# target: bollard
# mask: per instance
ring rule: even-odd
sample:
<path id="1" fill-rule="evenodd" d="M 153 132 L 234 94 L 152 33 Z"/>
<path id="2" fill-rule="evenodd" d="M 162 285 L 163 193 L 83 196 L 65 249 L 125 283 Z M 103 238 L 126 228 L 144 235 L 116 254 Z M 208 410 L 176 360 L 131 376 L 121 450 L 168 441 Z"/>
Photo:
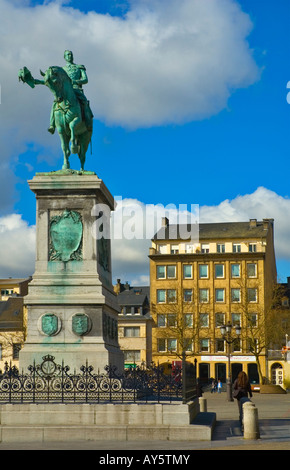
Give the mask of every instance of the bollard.
<path id="1" fill-rule="evenodd" d="M 259 429 L 258 416 L 258 411 L 254 404 L 250 401 L 243 403 L 243 416 L 244 438 L 247 439 L 259 439 L 260 437 Z"/>
<path id="2" fill-rule="evenodd" d="M 207 399 L 202 397 L 199 397 L 200 412 L 207 412 Z"/>

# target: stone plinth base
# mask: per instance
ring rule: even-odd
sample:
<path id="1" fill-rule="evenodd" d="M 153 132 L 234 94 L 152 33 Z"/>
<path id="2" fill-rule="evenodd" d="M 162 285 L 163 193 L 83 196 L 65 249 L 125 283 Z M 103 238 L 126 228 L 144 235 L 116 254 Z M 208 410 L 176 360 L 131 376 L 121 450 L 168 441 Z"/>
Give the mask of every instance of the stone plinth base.
<path id="1" fill-rule="evenodd" d="M 101 180 L 91 172 L 80 173 L 69 170 L 36 175 L 29 183 L 30 188 L 36 195 L 36 251 L 35 270 L 24 301 L 27 312 L 27 336 L 24 346 L 19 355 L 19 368 L 26 373 L 28 366 L 41 364 L 44 356 L 50 355 L 54 357 L 57 364 L 68 366 L 72 372 L 87 364 L 97 370 L 102 371 L 108 365 L 114 366 L 121 372 L 123 368 L 123 355 L 118 342 L 118 302 L 112 286 L 110 228 L 110 214 L 114 207 L 114 198 Z"/>
<path id="2" fill-rule="evenodd" d="M 195 416 L 200 416 L 198 400 L 185 404 L 104 404 L 92 405 L 88 404 L 78 405 L 52 404 L 38 405 L 34 404 L 24 405 L 0 405 L 0 442 L 37 442 L 99 440 L 106 441 L 133 441 L 170 440 L 174 441 L 211 440 L 215 419 L 211 416 L 209 422 L 205 424 L 194 424 Z"/>

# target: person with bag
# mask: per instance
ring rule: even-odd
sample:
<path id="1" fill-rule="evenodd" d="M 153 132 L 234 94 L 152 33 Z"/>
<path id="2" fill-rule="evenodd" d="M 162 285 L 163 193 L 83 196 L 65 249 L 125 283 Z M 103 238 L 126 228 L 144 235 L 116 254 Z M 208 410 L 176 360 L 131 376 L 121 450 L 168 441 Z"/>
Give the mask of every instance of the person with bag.
<path id="1" fill-rule="evenodd" d="M 237 378 L 234 382 L 233 387 L 233 397 L 238 400 L 237 401 L 239 410 L 239 419 L 242 429 L 243 427 L 243 404 L 249 396 L 252 397 L 252 393 L 250 383 L 247 375 L 244 371 L 240 371 Z"/>

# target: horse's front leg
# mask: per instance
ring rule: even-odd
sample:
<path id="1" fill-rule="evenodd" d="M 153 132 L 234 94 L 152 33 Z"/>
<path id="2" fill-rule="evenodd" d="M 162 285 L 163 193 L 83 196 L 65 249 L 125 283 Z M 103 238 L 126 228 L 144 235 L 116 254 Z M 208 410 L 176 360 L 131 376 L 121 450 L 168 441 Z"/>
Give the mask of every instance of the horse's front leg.
<path id="1" fill-rule="evenodd" d="M 60 136 L 62 150 L 63 152 L 64 160 L 63 164 L 62 169 L 69 169 L 70 167 L 69 161 L 70 151 L 69 144 L 69 140 L 63 133 L 59 132 L 59 136 Z"/>
<path id="2" fill-rule="evenodd" d="M 75 129 L 78 124 L 81 123 L 81 118 L 79 117 L 75 117 L 69 124 L 69 125 L 71 133 L 71 153 L 76 154 L 77 154 L 79 149 L 78 148 L 76 135 L 76 131 Z"/>

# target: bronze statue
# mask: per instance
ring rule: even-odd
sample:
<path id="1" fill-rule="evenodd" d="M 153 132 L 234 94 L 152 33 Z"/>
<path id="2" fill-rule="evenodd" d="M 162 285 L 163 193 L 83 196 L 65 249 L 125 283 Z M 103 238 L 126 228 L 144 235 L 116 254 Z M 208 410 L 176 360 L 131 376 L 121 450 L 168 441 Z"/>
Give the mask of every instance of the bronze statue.
<path id="1" fill-rule="evenodd" d="M 73 55 L 71 51 L 66 50 L 64 54 L 66 62 L 66 66 L 62 67 L 55 66 L 49 67 L 45 73 L 40 72 L 43 77 L 43 80 L 34 79 L 29 70 L 25 67 L 19 71 L 19 80 L 23 81 L 33 88 L 38 84 L 45 85 L 51 90 L 55 97 L 51 112 L 49 131 L 53 134 L 56 128 L 59 134 L 64 157 L 63 169 L 70 169 L 69 156 L 72 152 L 78 154 L 81 165 L 81 172 L 84 168 L 87 149 L 91 139 L 93 128 L 93 115 L 88 101 L 83 91 L 82 86 L 88 82 L 85 66 L 74 64 L 73 59 Z"/>

